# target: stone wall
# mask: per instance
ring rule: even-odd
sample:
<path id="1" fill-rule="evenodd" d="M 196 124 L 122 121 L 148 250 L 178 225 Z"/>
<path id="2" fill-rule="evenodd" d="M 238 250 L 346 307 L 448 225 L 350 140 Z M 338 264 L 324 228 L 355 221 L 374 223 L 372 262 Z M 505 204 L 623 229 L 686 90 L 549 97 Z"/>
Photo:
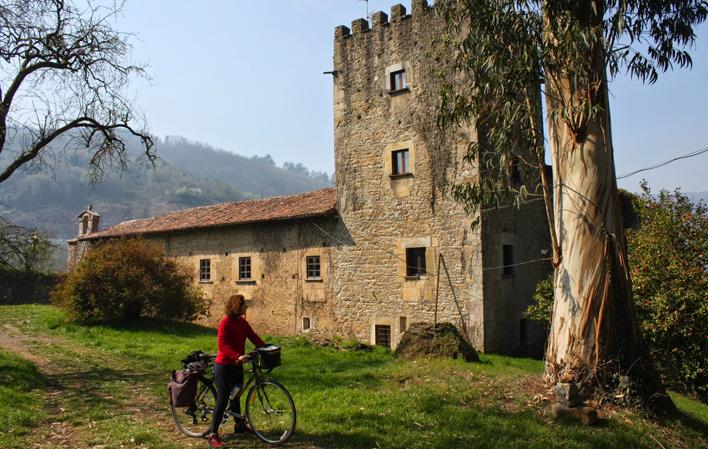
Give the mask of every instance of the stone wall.
<path id="1" fill-rule="evenodd" d="M 490 352 L 501 352 L 521 355 L 540 356 L 545 342 L 545 331 L 533 322 L 524 318 L 523 314 L 531 302 L 537 283 L 547 275 L 552 269 L 550 261 L 544 260 L 550 253 L 550 239 L 543 201 L 534 201 L 517 210 L 514 206 L 483 213 L 481 226 L 483 243 L 485 319 L 486 350 Z M 504 244 L 512 247 L 512 265 L 505 274 L 503 248 Z"/>
<path id="2" fill-rule="evenodd" d="M 336 333 L 336 326 L 333 321 L 331 284 L 333 251 L 327 240 L 339 223 L 334 217 L 238 226 L 154 235 L 145 237 L 162 245 L 167 256 L 172 257 L 191 272 L 193 280 L 212 301 L 209 318 L 201 320 L 202 324 L 215 326 L 223 316 L 224 301 L 233 294 L 240 293 L 246 297 L 249 306 L 247 317 L 259 333 L 275 335 L 294 335 L 302 332 L 303 317 L 309 318 L 311 325 L 309 333 L 329 335 Z M 320 280 L 308 280 L 306 274 L 306 256 L 320 256 L 321 268 Z M 243 281 L 238 279 L 239 257 L 251 257 L 251 280 Z M 200 282 L 199 265 L 202 258 L 210 261 L 210 281 Z"/>
<path id="3" fill-rule="evenodd" d="M 464 142 L 475 138 L 474 128 L 463 130 L 461 135 L 440 139 L 433 138 L 438 86 L 428 69 L 443 22 L 424 1 L 414 1 L 411 16 L 399 4 L 392 8 L 390 22 L 386 14 L 379 12 L 372 16 L 372 30 L 363 19 L 353 21 L 352 28 L 338 27 L 335 32 L 334 71 L 334 128 L 338 210 L 355 246 L 341 246 L 335 254 L 335 267 L 336 317 L 343 331 L 361 340 L 374 343 L 376 325 L 391 325 L 392 347 L 400 338 L 402 316 L 406 325 L 420 321 L 434 321 L 436 297 L 438 297 L 438 321 L 450 321 L 467 330 L 475 346 L 484 350 L 484 312 L 482 296 L 482 250 L 478 233 L 471 231 L 469 218 L 462 207 L 443 194 L 447 182 L 474 176 L 477 170 L 463 162 Z M 427 275 L 413 280 L 406 277 L 406 248 L 426 247 Z M 392 150 L 409 149 L 410 173 L 405 176 L 392 176 Z M 405 70 L 408 90 L 391 93 L 391 71 Z M 438 262 L 441 256 L 447 269 L 438 271 Z"/>

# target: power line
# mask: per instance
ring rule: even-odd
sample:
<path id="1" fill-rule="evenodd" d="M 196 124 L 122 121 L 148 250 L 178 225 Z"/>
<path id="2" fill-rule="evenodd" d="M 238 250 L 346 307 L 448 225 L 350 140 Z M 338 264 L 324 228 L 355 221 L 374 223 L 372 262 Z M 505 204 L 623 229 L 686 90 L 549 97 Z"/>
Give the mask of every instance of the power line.
<path id="1" fill-rule="evenodd" d="M 678 156 L 667 161 L 650 166 L 640 169 L 631 172 L 617 177 L 618 180 L 632 176 L 641 172 L 656 169 L 669 164 L 675 161 L 689 158 L 694 157 L 703 153 L 708 152 L 708 147 L 705 147 L 698 150 L 682 155 Z"/>
<path id="2" fill-rule="evenodd" d="M 634 171 L 617 177 L 616 179 L 622 179 L 644 171 L 647 171 L 656 169 L 678 160 L 690 158 L 708 152 L 708 146 L 689 153 L 675 157 L 667 161 L 640 169 Z M 552 257 L 543 257 L 513 264 L 482 268 L 482 271 L 489 271 L 525 265 L 538 262 L 542 262 L 552 260 Z M 339 239 L 316 224 L 312 223 L 321 233 L 331 238 L 342 246 L 348 246 L 348 244 Z M 419 268 L 408 266 L 406 260 L 398 254 L 392 251 L 379 247 L 380 250 L 391 255 L 395 258 L 406 263 L 406 268 Z M 484 212 L 503 209 L 517 206 L 513 204 L 499 206 L 481 209 L 478 211 Z M 519 205 L 523 205 L 543 200 L 545 198 L 536 198 L 523 202 Z M 435 278 L 439 274 L 426 273 L 426 275 Z M 555 188 L 561 185 L 555 185 L 551 188 Z"/>

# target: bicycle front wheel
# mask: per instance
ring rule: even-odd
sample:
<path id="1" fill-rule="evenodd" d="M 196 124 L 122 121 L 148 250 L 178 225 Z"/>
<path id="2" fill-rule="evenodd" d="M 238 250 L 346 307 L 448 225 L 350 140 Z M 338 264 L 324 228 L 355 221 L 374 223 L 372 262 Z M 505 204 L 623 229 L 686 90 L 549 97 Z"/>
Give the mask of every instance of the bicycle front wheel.
<path id="1" fill-rule="evenodd" d="M 214 387 L 211 383 L 200 378 L 197 382 L 197 392 L 194 405 L 187 407 L 175 407 L 170 399 L 170 403 L 172 415 L 176 424 L 180 431 L 191 437 L 200 437 L 205 435 L 209 430 L 211 424 L 216 402 L 216 392 Z"/>
<path id="2" fill-rule="evenodd" d="M 246 399 L 245 414 L 249 424 L 258 438 L 267 443 L 274 444 L 284 443 L 291 437 L 294 431 L 296 422 L 296 412 L 293 400 L 288 391 L 278 382 L 271 380 L 265 380 L 254 385 L 249 391 Z"/>

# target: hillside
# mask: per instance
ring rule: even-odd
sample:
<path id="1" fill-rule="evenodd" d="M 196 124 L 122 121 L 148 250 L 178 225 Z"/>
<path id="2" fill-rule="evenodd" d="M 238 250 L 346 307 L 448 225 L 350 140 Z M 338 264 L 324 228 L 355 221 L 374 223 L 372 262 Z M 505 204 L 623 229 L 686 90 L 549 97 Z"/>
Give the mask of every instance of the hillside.
<path id="1" fill-rule="evenodd" d="M 90 184 L 87 173 L 88 159 L 75 155 L 63 158 L 57 150 L 51 156 L 59 161 L 46 166 L 39 165 L 18 172 L 0 186 L 0 215 L 20 225 L 39 228 L 55 239 L 66 239 L 76 236 L 76 216 L 91 203 L 102 218 L 102 228 L 129 219 L 152 216 L 174 210 L 223 202 L 301 192 L 329 186 L 330 180 L 326 173 L 312 173 L 300 164 L 287 163 L 282 167 L 276 166 L 270 156 L 248 158 L 176 137 L 156 140 L 156 152 L 160 158 L 154 170 L 149 164 L 134 162 L 127 170 L 107 173 L 95 187 Z M 136 142 L 131 142 L 131 153 L 136 156 L 139 151 Z"/>

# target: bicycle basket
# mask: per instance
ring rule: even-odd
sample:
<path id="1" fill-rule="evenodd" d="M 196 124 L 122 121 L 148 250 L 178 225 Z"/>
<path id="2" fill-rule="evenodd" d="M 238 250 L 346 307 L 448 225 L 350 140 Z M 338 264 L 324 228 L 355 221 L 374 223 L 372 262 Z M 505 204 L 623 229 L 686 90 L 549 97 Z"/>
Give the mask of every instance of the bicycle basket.
<path id="1" fill-rule="evenodd" d="M 261 369 L 272 369 L 276 367 L 281 365 L 281 350 L 280 346 L 274 345 L 269 345 L 264 347 L 258 348 L 259 362 L 258 364 Z"/>

